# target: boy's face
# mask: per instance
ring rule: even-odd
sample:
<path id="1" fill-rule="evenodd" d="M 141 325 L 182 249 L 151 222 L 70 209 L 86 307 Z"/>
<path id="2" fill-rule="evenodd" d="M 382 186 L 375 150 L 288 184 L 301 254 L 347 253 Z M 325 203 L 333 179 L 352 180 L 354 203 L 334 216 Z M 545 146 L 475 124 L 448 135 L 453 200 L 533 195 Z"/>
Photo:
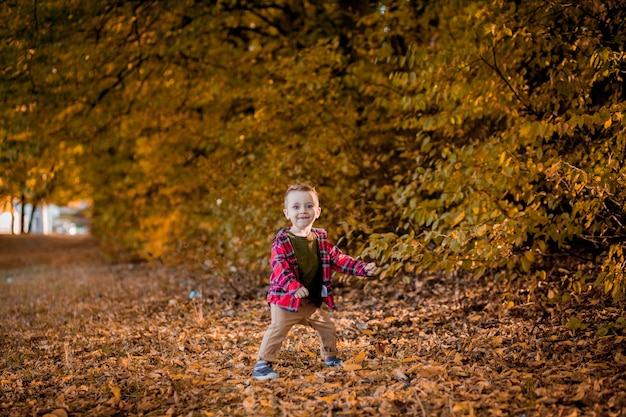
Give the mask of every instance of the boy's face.
<path id="1" fill-rule="evenodd" d="M 294 228 L 300 230 L 304 230 L 311 226 L 321 213 L 321 209 L 316 193 L 309 191 L 292 191 L 285 197 L 285 207 L 283 211 L 285 215 L 291 222 Z"/>

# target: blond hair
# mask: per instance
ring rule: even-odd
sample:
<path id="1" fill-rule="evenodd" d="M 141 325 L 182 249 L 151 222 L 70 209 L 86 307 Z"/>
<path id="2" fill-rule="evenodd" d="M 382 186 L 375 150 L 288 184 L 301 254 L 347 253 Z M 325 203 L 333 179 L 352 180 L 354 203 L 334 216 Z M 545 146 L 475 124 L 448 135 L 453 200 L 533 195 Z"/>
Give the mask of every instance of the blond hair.
<path id="1" fill-rule="evenodd" d="M 286 207 L 287 203 L 287 196 L 292 192 L 298 191 L 311 192 L 314 194 L 317 199 L 319 204 L 319 196 L 314 186 L 309 185 L 311 184 L 303 183 L 295 183 L 297 184 L 293 184 L 288 187 L 284 197 L 284 204 Z"/>

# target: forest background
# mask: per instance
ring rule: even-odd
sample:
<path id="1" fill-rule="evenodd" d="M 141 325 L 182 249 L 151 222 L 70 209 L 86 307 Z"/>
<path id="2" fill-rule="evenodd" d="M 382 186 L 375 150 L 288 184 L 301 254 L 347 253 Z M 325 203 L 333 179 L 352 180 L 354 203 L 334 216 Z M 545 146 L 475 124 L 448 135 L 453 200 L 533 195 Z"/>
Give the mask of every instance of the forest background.
<path id="1" fill-rule="evenodd" d="M 92 203 L 92 234 L 114 263 L 103 263 L 93 241 L 1 239 L 0 272 L 7 276 L 0 293 L 3 401 L 0 409 L 19 415 L 65 410 L 84 415 L 144 415 L 256 413 L 304 415 L 311 410 L 338 415 L 626 415 L 624 399 L 625 183 L 625 8 L 619 1 L 413 1 L 175 0 L 154 1 L 8 0 L 0 5 L 0 205 L 17 200 L 37 206 L 88 198 Z M 323 211 L 319 222 L 343 250 L 380 264 L 378 280 L 341 287 L 349 279 L 338 277 L 338 292 L 347 310 L 339 321 L 347 364 L 338 374 L 325 374 L 296 354 L 309 346 L 305 334 L 287 349 L 284 367 L 294 381 L 269 388 L 249 382 L 249 366 L 261 335 L 270 240 L 285 221 L 281 213 L 284 188 L 295 181 L 313 182 L 320 194 Z M 191 280 L 203 289 L 205 301 L 186 300 Z"/>
<path id="2" fill-rule="evenodd" d="M 381 276 L 408 279 L 425 271 L 461 272 L 527 282 L 531 290 L 554 273 L 555 258 L 568 257 L 568 273 L 559 273 L 564 294 L 585 291 L 595 284 L 618 299 L 624 296 L 625 148 L 623 113 L 626 99 L 624 7 L 618 1 L 357 1 L 319 2 L 297 1 L 42 1 L 3 1 L 0 60 L 0 197 L 35 204 L 86 197 L 93 201 L 93 232 L 111 252 L 133 260 L 158 259 L 166 263 L 181 263 L 255 285 L 267 279 L 267 243 L 283 222 L 280 213 L 283 190 L 291 182 L 306 181 L 318 186 L 323 208 L 321 223 L 342 246 L 380 263 Z"/>

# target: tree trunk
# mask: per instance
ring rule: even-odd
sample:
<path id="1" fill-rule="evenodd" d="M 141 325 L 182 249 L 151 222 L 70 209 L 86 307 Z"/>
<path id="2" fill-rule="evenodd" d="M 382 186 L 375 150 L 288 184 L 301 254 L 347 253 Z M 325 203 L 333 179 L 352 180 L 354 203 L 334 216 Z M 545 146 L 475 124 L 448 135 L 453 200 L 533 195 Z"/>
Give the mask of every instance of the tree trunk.
<path id="1" fill-rule="evenodd" d="M 32 230 L 33 221 L 35 216 L 35 212 L 37 208 L 38 204 L 37 202 L 33 202 L 32 205 L 31 214 L 29 220 L 28 228 L 28 232 L 26 233 L 30 234 Z"/>
<path id="2" fill-rule="evenodd" d="M 11 223 L 10 227 L 11 233 L 11 235 L 15 235 L 16 234 L 15 231 L 14 226 L 15 228 L 15 214 L 14 209 L 15 211 L 14 205 L 14 201 L 12 195 L 10 198 L 10 207 Z"/>
<path id="3" fill-rule="evenodd" d="M 25 232 L 25 196 L 22 192 L 21 199 L 21 213 L 20 230 L 20 234 L 24 234 Z"/>

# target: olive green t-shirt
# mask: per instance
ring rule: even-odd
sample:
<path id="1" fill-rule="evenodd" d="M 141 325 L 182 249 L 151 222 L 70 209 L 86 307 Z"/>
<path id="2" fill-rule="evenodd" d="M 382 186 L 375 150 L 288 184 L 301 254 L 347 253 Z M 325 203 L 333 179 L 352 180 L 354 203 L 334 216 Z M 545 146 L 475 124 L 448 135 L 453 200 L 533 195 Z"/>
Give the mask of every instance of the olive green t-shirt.
<path id="1" fill-rule="evenodd" d="M 318 246 L 317 236 L 312 232 L 306 237 L 297 236 L 288 231 L 289 238 L 293 246 L 295 254 L 297 259 L 299 272 L 299 280 L 309 291 L 309 299 L 316 305 L 321 305 L 322 300 L 321 296 L 322 286 L 321 267 Z"/>

